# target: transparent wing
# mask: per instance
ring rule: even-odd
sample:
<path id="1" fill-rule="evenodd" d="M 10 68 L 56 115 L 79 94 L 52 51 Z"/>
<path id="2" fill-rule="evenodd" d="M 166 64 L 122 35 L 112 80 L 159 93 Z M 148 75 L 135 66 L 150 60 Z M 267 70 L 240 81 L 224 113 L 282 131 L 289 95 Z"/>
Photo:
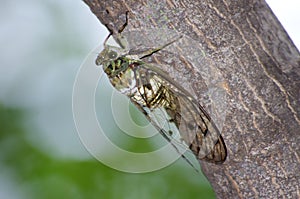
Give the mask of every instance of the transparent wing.
<path id="1" fill-rule="evenodd" d="M 193 153 L 183 141 L 176 126 L 175 127 L 173 123 L 171 123 L 169 118 L 170 118 L 164 108 L 156 108 L 152 110 L 147 107 L 142 106 L 134 101 L 132 101 L 144 114 L 146 117 L 151 123 L 159 132 L 174 148 L 178 154 L 181 154 L 181 157 L 189 164 L 198 172 L 199 172 L 197 166 L 192 163 L 184 153 L 186 152 Z"/>
<path id="2" fill-rule="evenodd" d="M 141 64 L 136 67 L 135 71 L 135 77 L 138 84 L 138 90 L 139 98 L 131 97 L 131 101 L 144 113 L 147 118 L 162 135 L 169 141 L 176 140 L 180 145 L 174 145 L 175 148 L 180 147 L 188 147 L 193 152 L 197 159 L 215 163 L 221 163 L 225 161 L 227 155 L 226 146 L 220 133 L 216 126 L 207 113 L 187 91 L 179 85 L 174 82 L 171 78 L 158 68 L 147 64 Z M 179 140 L 183 140 L 185 144 L 184 144 Z"/>

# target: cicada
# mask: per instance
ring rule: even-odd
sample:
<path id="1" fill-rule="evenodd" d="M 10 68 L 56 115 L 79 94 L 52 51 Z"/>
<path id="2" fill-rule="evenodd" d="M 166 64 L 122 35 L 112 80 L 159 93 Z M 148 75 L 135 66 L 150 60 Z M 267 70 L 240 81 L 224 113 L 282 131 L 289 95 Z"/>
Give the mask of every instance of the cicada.
<path id="1" fill-rule="evenodd" d="M 142 59 L 150 56 L 177 41 L 180 37 L 162 46 L 137 54 L 133 54 L 127 49 L 127 45 L 121 33 L 127 24 L 127 16 L 126 23 L 116 36 L 116 40 L 120 47 L 111 46 L 107 44 L 107 40 L 113 34 L 109 34 L 104 43 L 104 50 L 98 56 L 96 60 L 96 65 L 102 65 L 104 71 L 108 77 L 112 85 L 120 92 L 128 97 L 134 105 L 138 108 L 165 139 L 170 142 L 175 135 L 174 131 L 179 132 L 181 139 L 185 144 L 193 153 L 197 159 L 213 163 L 222 163 L 225 161 L 227 154 L 225 143 L 218 129 L 208 114 L 204 109 L 190 93 L 180 85 L 174 81 L 171 77 L 158 66 L 144 62 Z"/>

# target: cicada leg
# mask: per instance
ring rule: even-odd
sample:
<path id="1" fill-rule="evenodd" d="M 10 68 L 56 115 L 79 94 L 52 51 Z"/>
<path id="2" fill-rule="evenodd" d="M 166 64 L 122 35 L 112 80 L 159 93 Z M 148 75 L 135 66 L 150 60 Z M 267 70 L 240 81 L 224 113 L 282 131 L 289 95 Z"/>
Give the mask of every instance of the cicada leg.
<path id="1" fill-rule="evenodd" d="M 121 34 L 128 24 L 128 15 L 129 11 L 126 11 L 125 22 L 122 26 L 118 31 L 116 38 L 116 42 L 120 45 L 120 47 L 124 49 L 128 49 L 128 45 L 129 47 L 127 40 L 121 35 L 123 34 Z"/>
<path id="2" fill-rule="evenodd" d="M 129 11 L 126 11 L 126 17 L 125 22 L 122 26 L 118 31 L 116 34 L 116 41 L 120 46 L 121 48 L 126 49 L 128 48 L 128 44 L 127 40 L 123 37 L 121 33 L 122 33 L 125 28 L 128 24 L 128 15 Z M 110 31 L 109 35 L 106 38 L 104 42 L 104 47 L 108 47 L 107 42 L 112 35 L 114 35 L 114 32 Z"/>
<path id="3" fill-rule="evenodd" d="M 148 57 L 161 50 L 172 44 L 182 38 L 182 35 L 180 35 L 180 36 L 175 39 L 174 39 L 167 43 L 159 47 L 152 49 L 146 51 L 139 54 L 139 59 L 142 59 Z"/>

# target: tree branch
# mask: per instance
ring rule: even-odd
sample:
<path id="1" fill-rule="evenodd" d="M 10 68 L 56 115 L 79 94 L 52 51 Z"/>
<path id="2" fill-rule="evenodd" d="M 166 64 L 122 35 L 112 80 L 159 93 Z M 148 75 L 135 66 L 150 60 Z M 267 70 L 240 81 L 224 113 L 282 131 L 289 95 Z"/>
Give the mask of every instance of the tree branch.
<path id="1" fill-rule="evenodd" d="M 135 37 L 133 33 L 138 30 L 143 33 L 144 40 L 156 41 L 154 36 L 150 32 L 157 30 L 156 34 L 167 36 L 170 32 L 185 35 L 187 39 L 178 44 L 174 53 L 180 61 L 174 61 L 165 68 L 175 80 L 184 85 L 190 86 L 195 96 L 205 107 L 219 109 L 213 118 L 222 124 L 222 114 L 225 115 L 222 127 L 222 134 L 228 149 L 228 157 L 225 163 L 221 165 L 217 165 L 201 162 L 202 169 L 212 185 L 219 198 L 300 198 L 300 129 L 300 54 L 264 0 L 234 1 L 227 0 L 219 1 L 205 0 L 201 1 L 179 0 L 83 0 L 98 18 L 113 34 L 124 24 L 126 11 L 130 11 L 128 28 L 124 30 L 124 36 L 132 40 L 131 44 L 133 48 L 140 45 L 141 37 Z M 220 90 L 216 93 L 224 92 L 226 97 L 219 101 L 213 98 L 212 88 Z M 156 55 L 153 62 L 165 63 L 164 59 L 169 56 Z M 203 96 L 210 94 L 208 103 Z M 194 61 L 197 57 L 202 59 Z"/>

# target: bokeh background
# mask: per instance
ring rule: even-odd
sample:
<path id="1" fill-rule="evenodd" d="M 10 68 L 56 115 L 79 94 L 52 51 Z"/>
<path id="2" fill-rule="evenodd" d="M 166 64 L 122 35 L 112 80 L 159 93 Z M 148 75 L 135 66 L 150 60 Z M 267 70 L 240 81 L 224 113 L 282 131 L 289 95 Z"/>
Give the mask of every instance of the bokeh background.
<path id="1" fill-rule="evenodd" d="M 98 45 L 102 43 L 108 33 L 84 3 L 79 0 L 29 0 L 25 1 L 9 0 L 1 0 L 0 13 L 0 145 L 0 199 L 51 198 L 144 198 L 214 198 L 213 191 L 205 178 L 182 160 L 178 160 L 173 164 L 161 170 L 143 174 L 131 174 L 114 170 L 104 165 L 91 156 L 84 147 L 77 134 L 72 115 L 72 89 L 78 69 L 88 53 Z M 299 1 L 295 0 L 280 1 L 274 0 L 267 0 L 271 7 L 280 20 L 299 49 L 300 43 L 300 26 Z M 142 151 L 147 144 L 134 140 L 130 146 Z M 133 109 L 132 116 L 137 114 Z"/>

